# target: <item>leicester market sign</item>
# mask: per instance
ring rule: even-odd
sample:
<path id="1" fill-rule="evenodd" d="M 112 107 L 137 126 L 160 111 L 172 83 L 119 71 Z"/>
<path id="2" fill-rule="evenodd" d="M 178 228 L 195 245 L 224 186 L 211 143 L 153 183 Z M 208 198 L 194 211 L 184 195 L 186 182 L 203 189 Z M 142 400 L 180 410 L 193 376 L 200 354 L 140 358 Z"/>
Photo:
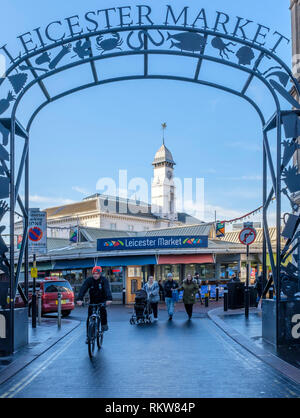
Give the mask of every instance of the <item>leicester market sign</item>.
<path id="1" fill-rule="evenodd" d="M 6 43 L 0 47 L 13 64 L 23 56 L 45 47 L 49 44 L 58 42 L 81 35 L 84 33 L 90 34 L 102 30 L 106 30 L 120 28 L 140 27 L 154 25 L 154 19 L 152 8 L 147 5 L 137 5 L 135 6 L 129 6 L 113 7 L 104 9 L 88 11 L 82 16 L 76 15 L 70 16 L 60 20 L 51 21 L 45 28 L 38 27 L 17 36 L 22 50 L 18 52 L 17 57 L 10 49 Z M 223 34 L 230 35 L 236 38 L 249 41 L 259 46 L 263 46 L 274 53 L 282 42 L 289 43 L 289 39 L 285 36 L 277 31 L 273 31 L 268 27 L 264 25 L 242 17 L 232 17 L 225 13 L 217 10 L 214 16 L 210 16 L 203 7 L 195 12 L 192 12 L 190 8 L 186 6 L 179 10 L 175 10 L 174 6 L 166 5 L 161 13 L 162 17 L 162 21 L 155 24 L 195 28 L 201 30 L 209 30 Z M 176 47 L 176 43 L 172 46 Z"/>
<path id="2" fill-rule="evenodd" d="M 138 237 L 106 239 L 97 239 L 97 251 L 104 251 L 137 250 L 135 249 L 144 250 L 149 249 L 180 248 L 191 249 L 204 248 L 208 248 L 208 236 L 155 236 L 151 237 Z"/>

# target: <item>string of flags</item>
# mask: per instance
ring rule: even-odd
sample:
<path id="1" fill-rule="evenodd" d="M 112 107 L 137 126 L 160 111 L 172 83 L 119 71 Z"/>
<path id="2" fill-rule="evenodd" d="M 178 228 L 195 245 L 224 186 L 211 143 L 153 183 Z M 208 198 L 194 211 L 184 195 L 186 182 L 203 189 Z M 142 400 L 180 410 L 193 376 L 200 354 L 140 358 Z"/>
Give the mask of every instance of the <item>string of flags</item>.
<path id="1" fill-rule="evenodd" d="M 263 208 L 263 205 L 254 210 L 240 217 L 229 220 L 221 221 L 217 221 L 216 224 L 216 237 L 219 238 L 225 237 L 225 225 L 228 224 L 232 224 L 238 221 L 245 220 L 243 219 L 248 219 L 252 216 L 258 213 L 260 213 Z M 272 202 L 277 198 L 273 196 L 272 201 Z"/>

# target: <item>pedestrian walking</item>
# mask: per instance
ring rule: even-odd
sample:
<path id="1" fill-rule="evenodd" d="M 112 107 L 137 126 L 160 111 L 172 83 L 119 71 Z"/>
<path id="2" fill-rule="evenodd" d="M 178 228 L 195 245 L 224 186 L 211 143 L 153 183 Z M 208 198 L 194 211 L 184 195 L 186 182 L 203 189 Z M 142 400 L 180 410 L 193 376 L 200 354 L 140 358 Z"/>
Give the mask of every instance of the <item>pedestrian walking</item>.
<path id="1" fill-rule="evenodd" d="M 159 291 L 160 301 L 164 301 L 164 289 L 162 283 L 162 281 L 161 278 L 158 282 L 159 287 Z"/>
<path id="2" fill-rule="evenodd" d="M 263 277 L 264 276 L 260 275 L 256 278 L 254 286 L 257 291 L 257 293 L 256 306 L 258 307 L 259 302 L 262 296 L 263 290 Z"/>
<path id="3" fill-rule="evenodd" d="M 237 273 L 233 273 L 230 279 L 231 284 L 232 283 L 235 282 L 239 282 L 241 281 L 239 277 L 239 273 L 235 274 Z"/>
<path id="4" fill-rule="evenodd" d="M 174 312 L 175 301 L 173 297 L 173 294 L 174 290 L 178 289 L 178 283 L 173 280 L 173 276 L 172 273 L 168 273 L 166 283 L 165 281 L 164 287 L 165 303 L 166 301 L 167 311 L 169 316 L 169 320 L 172 320 Z"/>
<path id="5" fill-rule="evenodd" d="M 159 292 L 159 286 L 157 282 L 155 281 L 153 276 L 150 276 L 147 283 L 144 285 L 144 289 L 147 293 L 149 302 L 154 316 L 154 321 L 158 321 L 158 303 L 160 299 Z"/>
<path id="6" fill-rule="evenodd" d="M 199 289 L 198 293 L 199 297 L 199 299 L 202 306 L 203 304 L 203 302 L 201 292 L 201 281 L 200 276 L 198 272 L 195 272 L 194 279 L 198 285 Z"/>
<path id="7" fill-rule="evenodd" d="M 183 282 L 181 287 L 179 287 L 178 291 L 179 291 L 183 290 L 183 300 L 185 307 L 185 309 L 189 318 L 189 321 L 192 317 L 193 311 L 193 307 L 196 301 L 196 295 L 199 290 L 199 287 L 196 281 L 192 278 L 191 274 L 188 274 L 186 279 Z"/>

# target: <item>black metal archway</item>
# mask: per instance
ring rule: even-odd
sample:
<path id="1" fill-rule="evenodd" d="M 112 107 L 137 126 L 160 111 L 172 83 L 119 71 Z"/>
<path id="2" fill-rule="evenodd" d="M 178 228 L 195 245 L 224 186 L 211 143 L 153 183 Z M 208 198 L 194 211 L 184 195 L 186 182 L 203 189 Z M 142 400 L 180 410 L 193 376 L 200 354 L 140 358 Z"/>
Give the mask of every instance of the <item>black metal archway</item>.
<path id="1" fill-rule="evenodd" d="M 299 190 L 299 176 L 296 167 L 288 167 L 295 152 L 298 148 L 297 138 L 300 134 L 300 106 L 296 99 L 300 97 L 300 86 L 289 68 L 275 53 L 254 42 L 214 30 L 167 24 L 109 28 L 105 30 L 83 33 L 40 47 L 14 60 L 0 84 L 4 96 L 5 88 L 9 83 L 17 97 L 9 89 L 0 103 L 0 115 L 8 114 L 0 119 L 0 129 L 3 139 L 0 151 L 1 173 L 0 191 L 3 202 L 0 220 L 8 209 L 10 216 L 10 244 L 8 248 L 2 239 L 0 250 L 1 270 L 10 277 L 10 311 L 14 310 L 14 300 L 22 264 L 25 264 L 25 283 L 28 283 L 28 222 L 29 200 L 29 137 L 32 124 L 41 110 L 48 105 L 66 96 L 88 88 L 119 81 L 150 79 L 178 80 L 213 87 L 235 95 L 245 100 L 256 110 L 262 125 L 263 157 L 263 223 L 264 231 L 263 254 L 263 274 L 266 279 L 266 260 L 268 251 L 276 290 L 277 309 L 280 302 L 282 287 L 288 297 L 293 297 L 297 289 L 293 284 L 299 280 L 299 272 L 293 264 L 283 267 L 283 262 L 297 249 L 299 218 L 293 214 L 298 209 L 293 200 L 292 194 Z M 54 96 L 50 95 L 45 85 L 46 80 L 52 76 L 85 64 L 90 64 L 92 82 L 78 86 Z M 99 78 L 95 62 L 125 56 L 143 56 L 143 71 L 134 75 L 103 79 Z M 151 74 L 149 70 L 149 57 L 159 55 L 195 58 L 195 65 L 192 77 L 160 74 Z M 247 81 L 236 90 L 228 86 L 201 79 L 201 70 L 204 61 L 223 65 L 238 70 L 247 75 Z M 37 84 L 46 99 L 36 107 L 24 128 L 17 119 L 19 106 L 26 93 Z M 274 101 L 274 113 L 266 116 L 256 102 L 246 93 L 255 78 L 261 81 Z M 281 195 L 287 196 L 291 203 L 291 212 L 289 220 L 293 225 L 290 229 L 285 247 L 281 248 L 282 227 L 281 210 Z M 268 210 L 274 195 L 276 199 L 276 209 L 277 243 L 276 250 L 272 248 L 267 219 Z M 24 232 L 20 252 L 15 252 L 14 233 L 14 219 L 17 205 L 22 213 L 24 221 Z M 276 161 L 273 161 L 269 144 L 268 133 L 275 128 L 277 133 L 277 150 Z M 24 145 L 21 159 L 17 167 L 15 160 L 15 144 L 16 136 L 24 137 Z M 18 194 L 23 176 L 25 180 L 25 194 L 24 199 Z M 272 184 L 271 190 L 267 190 L 268 168 Z M 285 141 L 282 141 L 282 125 L 285 131 Z M 4 201 L 9 197 L 9 208 Z M 5 150 L 9 143 L 10 153 Z M 69 59 L 71 51 L 76 54 Z M 281 187 L 284 180 L 286 187 Z"/>

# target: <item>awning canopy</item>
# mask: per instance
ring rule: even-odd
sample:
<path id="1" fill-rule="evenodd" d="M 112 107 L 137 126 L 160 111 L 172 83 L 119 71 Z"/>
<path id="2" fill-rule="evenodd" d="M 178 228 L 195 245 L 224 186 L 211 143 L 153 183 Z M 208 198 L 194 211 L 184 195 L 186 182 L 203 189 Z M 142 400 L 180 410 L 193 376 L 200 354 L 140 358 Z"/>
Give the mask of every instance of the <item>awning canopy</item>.
<path id="1" fill-rule="evenodd" d="M 214 259 L 212 254 L 190 254 L 186 255 L 183 254 L 179 255 L 160 255 L 158 260 L 158 264 L 160 265 L 177 264 L 205 264 L 214 263 Z"/>
<path id="2" fill-rule="evenodd" d="M 104 267 L 127 266 L 139 266 L 146 265 L 157 264 L 155 256 L 151 255 L 149 256 L 134 256 L 124 257 L 120 256 L 116 257 L 102 257 L 87 259 L 63 260 L 56 261 L 54 265 L 53 270 L 63 270 L 78 269 L 91 268 L 96 265 Z"/>

